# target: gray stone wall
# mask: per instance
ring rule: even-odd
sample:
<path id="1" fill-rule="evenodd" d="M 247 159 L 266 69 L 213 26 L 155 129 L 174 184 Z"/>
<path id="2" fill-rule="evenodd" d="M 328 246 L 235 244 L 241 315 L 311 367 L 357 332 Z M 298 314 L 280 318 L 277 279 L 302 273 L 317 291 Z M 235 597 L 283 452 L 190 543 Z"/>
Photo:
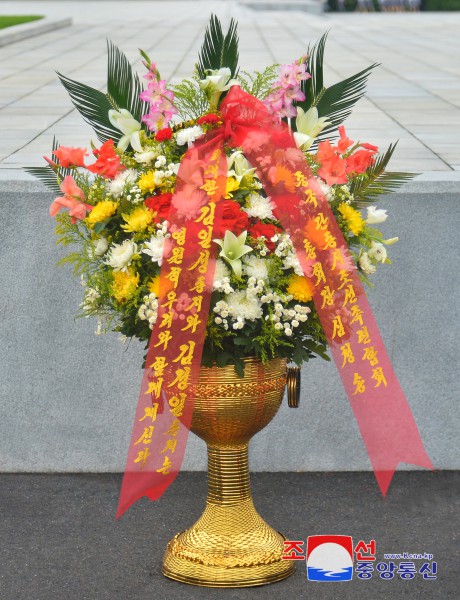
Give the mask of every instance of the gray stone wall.
<path id="1" fill-rule="evenodd" d="M 115 334 L 95 337 L 95 321 L 73 319 L 83 290 L 68 268 L 54 267 L 63 251 L 54 245 L 54 224 L 47 211 L 53 196 L 32 182 L 1 183 L 0 355 L 0 472 L 123 471 L 140 383 L 142 348 L 137 341 L 123 347 Z M 414 185 L 405 193 L 391 196 L 385 203 L 390 215 L 383 227 L 386 236 L 400 236 L 400 243 L 390 248 L 393 265 L 383 265 L 375 279 L 375 289 L 368 293 L 381 333 L 431 459 L 437 469 L 458 469 L 460 465 L 458 446 L 458 342 L 459 336 L 458 291 L 458 264 L 459 198 L 449 183 L 443 194 L 436 184 Z M 303 368 L 301 407 L 289 410 L 285 401 L 275 420 L 252 441 L 251 468 L 257 471 L 309 471 L 370 470 L 370 463 L 334 364 L 314 360 Z M 183 469 L 202 470 L 206 467 L 204 443 L 190 435 Z"/>

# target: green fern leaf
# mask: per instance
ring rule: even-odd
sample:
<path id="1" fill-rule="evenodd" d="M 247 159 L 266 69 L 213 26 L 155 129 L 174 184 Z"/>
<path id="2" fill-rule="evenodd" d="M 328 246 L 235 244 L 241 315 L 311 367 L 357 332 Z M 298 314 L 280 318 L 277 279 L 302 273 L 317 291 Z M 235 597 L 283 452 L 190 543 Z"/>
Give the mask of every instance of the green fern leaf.
<path id="1" fill-rule="evenodd" d="M 196 73 L 193 79 L 186 79 L 171 87 L 174 93 L 174 103 L 181 117 L 185 120 L 198 118 L 208 110 L 209 104 L 205 93 L 201 89 L 198 84 L 199 77 Z"/>
<path id="2" fill-rule="evenodd" d="M 227 33 L 224 38 L 221 24 L 219 20 L 215 15 L 211 15 L 210 21 L 205 33 L 203 44 L 199 56 L 198 70 L 200 79 L 206 78 L 206 71 L 218 69 L 225 67 L 230 68 L 231 76 L 236 77 L 238 70 L 238 59 L 239 57 L 238 48 L 237 24 L 232 18 Z"/>

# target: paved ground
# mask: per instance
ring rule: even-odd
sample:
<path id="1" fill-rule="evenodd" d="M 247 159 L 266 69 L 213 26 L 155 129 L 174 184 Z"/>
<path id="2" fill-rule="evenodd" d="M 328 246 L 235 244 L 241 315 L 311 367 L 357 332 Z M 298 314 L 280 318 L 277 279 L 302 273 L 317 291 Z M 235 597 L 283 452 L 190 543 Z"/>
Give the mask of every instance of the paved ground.
<path id="1" fill-rule="evenodd" d="M 58 71 L 94 86 L 104 87 L 106 60 L 105 38 L 112 39 L 134 62 L 137 58 L 137 47 L 143 47 L 156 60 L 163 76 L 175 81 L 190 74 L 201 44 L 204 29 L 211 12 L 216 12 L 225 23 L 232 16 L 239 20 L 241 65 L 248 70 L 259 69 L 270 63 L 290 61 L 305 52 L 308 42 L 316 39 L 327 29 L 331 29 L 327 51 L 327 82 L 349 75 L 374 62 L 383 64 L 372 77 L 367 98 L 361 102 L 348 124 L 351 137 L 385 146 L 397 139 L 401 141 L 392 165 L 394 169 L 429 173 L 436 179 L 460 180 L 460 153 L 458 141 L 460 137 L 460 35 L 460 13 L 419 13 L 315 15 L 289 11 L 253 11 L 233 1 L 94 1 L 18 1 L 13 3 L 0 0 L 0 13 L 40 13 L 54 17 L 73 17 L 72 26 L 15 43 L 0 49 L 0 176 L 2 180 L 22 177 L 20 170 L 23 165 L 42 164 L 41 154 L 49 153 L 53 134 L 65 145 L 88 145 L 91 133 L 77 113 L 71 110 L 71 103 L 54 72 Z"/>
<path id="2" fill-rule="evenodd" d="M 299 561 L 295 575 L 285 581 L 262 587 L 237 590 L 217 590 L 187 586 L 162 577 L 160 566 L 165 546 L 173 534 L 191 525 L 203 510 L 206 485 L 204 473 L 182 473 L 161 499 L 154 504 L 142 499 L 116 523 L 114 519 L 120 481 L 120 475 L 1 475 L 0 480 L 0 532 L 1 548 L 0 597 L 4 600 L 212 600 L 277 600 L 281 598 L 331 600 L 379 600 L 408 599 L 453 600 L 458 597 L 458 558 L 455 554 L 455 519 L 459 509 L 459 474 L 454 472 L 398 472 L 395 477 L 387 499 L 381 499 L 373 474 L 322 474 L 266 473 L 252 475 L 255 504 L 264 518 L 291 539 L 306 539 L 307 535 L 322 534 L 352 535 L 355 541 L 375 539 L 377 563 L 384 560 L 384 553 L 431 553 L 438 566 L 438 579 L 425 581 L 420 574 L 411 580 L 383 580 L 374 574 L 368 581 L 355 578 L 351 582 L 315 583 L 306 580 L 304 563 Z"/>

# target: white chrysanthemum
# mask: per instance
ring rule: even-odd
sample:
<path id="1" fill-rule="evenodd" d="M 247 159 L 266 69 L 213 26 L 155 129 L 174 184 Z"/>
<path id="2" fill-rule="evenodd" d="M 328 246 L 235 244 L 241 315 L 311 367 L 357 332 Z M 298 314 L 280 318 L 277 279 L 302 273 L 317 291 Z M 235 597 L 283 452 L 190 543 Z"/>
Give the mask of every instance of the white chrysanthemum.
<path id="1" fill-rule="evenodd" d="M 150 151 L 137 152 L 134 154 L 134 158 L 138 163 L 148 165 L 157 157 L 157 152 L 156 152 L 152 150 L 148 150 Z"/>
<path id="2" fill-rule="evenodd" d="M 158 307 L 159 305 L 157 296 L 153 292 L 148 295 L 144 296 L 143 300 L 143 304 L 139 307 L 138 312 L 138 316 L 140 320 L 145 320 L 149 322 L 149 328 L 153 329 L 154 326 L 158 317 Z"/>
<path id="3" fill-rule="evenodd" d="M 261 259 L 255 256 L 251 256 L 245 257 L 243 269 L 249 277 L 253 277 L 258 280 L 268 280 L 268 273 L 267 264 L 268 260 Z"/>
<path id="4" fill-rule="evenodd" d="M 223 279 L 230 276 L 230 272 L 226 265 L 225 264 L 221 259 L 217 259 L 216 261 L 214 278 L 214 282 L 222 282 Z"/>
<path id="5" fill-rule="evenodd" d="M 109 192 L 116 198 L 118 198 L 125 188 L 126 185 L 135 183 L 138 177 L 137 171 L 133 169 L 128 169 L 118 174 L 115 178 L 107 183 L 107 188 Z"/>
<path id="6" fill-rule="evenodd" d="M 120 244 L 112 244 L 106 262 L 109 265 L 116 271 L 126 271 L 134 256 L 138 251 L 137 244 L 130 240 L 126 240 Z"/>
<path id="7" fill-rule="evenodd" d="M 296 254 L 293 252 L 286 255 L 283 259 L 283 269 L 294 269 L 295 274 L 299 276 L 303 276 L 304 274 L 300 263 Z"/>
<path id="8" fill-rule="evenodd" d="M 178 131 L 176 135 L 176 141 L 179 146 L 187 144 L 189 145 L 204 134 L 203 129 L 199 126 L 195 126 Z"/>
<path id="9" fill-rule="evenodd" d="M 365 274 L 370 275 L 376 272 L 376 267 L 371 261 L 367 253 L 365 251 L 359 258 L 358 262 L 360 267 Z"/>
<path id="10" fill-rule="evenodd" d="M 274 217 L 272 211 L 274 207 L 268 198 L 266 198 L 261 195 L 257 193 L 252 193 L 246 200 L 246 205 L 243 209 L 250 217 L 262 219 L 273 219 Z"/>
<path id="11" fill-rule="evenodd" d="M 234 319 L 250 320 L 254 321 L 262 317 L 262 307 L 261 303 L 257 297 L 252 297 L 248 298 L 245 291 L 237 291 L 227 296 L 228 311 L 230 316 Z"/>
<path id="12" fill-rule="evenodd" d="M 150 256 L 153 262 L 157 262 L 160 267 L 162 265 L 163 251 L 164 249 L 165 237 L 157 234 L 157 235 L 151 237 L 150 242 L 144 242 L 144 249 L 142 249 L 142 252 Z"/>

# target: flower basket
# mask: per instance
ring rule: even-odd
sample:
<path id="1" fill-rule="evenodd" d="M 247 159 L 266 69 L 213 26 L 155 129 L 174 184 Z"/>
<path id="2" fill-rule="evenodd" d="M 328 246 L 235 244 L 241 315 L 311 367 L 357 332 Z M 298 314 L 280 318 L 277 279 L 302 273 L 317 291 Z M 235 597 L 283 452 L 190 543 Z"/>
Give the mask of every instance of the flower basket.
<path id="1" fill-rule="evenodd" d="M 255 585 L 280 579 L 292 573 L 291 563 L 282 560 L 283 537 L 264 523 L 254 510 L 249 489 L 246 443 L 276 414 L 286 382 L 286 362 L 297 364 L 288 376 L 289 405 L 297 406 L 299 366 L 315 357 L 335 360 L 384 495 L 400 460 L 430 467 L 413 418 L 393 371 L 363 289 L 377 269 L 390 261 L 387 249 L 397 238 L 385 239 L 376 226 L 388 219 L 385 210 L 376 208 L 376 201 L 412 176 L 407 173 L 391 173 L 386 170 L 396 145 L 379 154 L 377 146 L 349 138 L 342 124 L 364 92 L 366 81 L 376 64 L 330 87 L 324 87 L 323 59 L 326 34 L 299 59 L 288 65 L 273 65 L 253 75 L 239 69 L 236 23 L 232 21 L 225 36 L 217 17 L 211 17 L 193 78 L 169 86 L 145 52 L 145 87 L 121 51 L 109 42 L 107 93 L 59 75 L 76 108 L 93 127 L 99 141 L 91 150 L 54 144 L 46 167 L 28 169 L 57 193 L 49 212 L 57 220 L 58 242 L 72 250 L 60 263 L 72 263 L 85 288 L 79 315 L 98 318 L 97 333 L 116 331 L 124 338 L 136 338 L 146 345 L 145 366 L 117 516 L 143 495 L 156 500 L 177 476 L 190 428 L 208 442 L 209 492 L 206 511 L 195 526 L 171 540 L 164 560 L 164 574 L 188 583 L 223 586 Z"/>

